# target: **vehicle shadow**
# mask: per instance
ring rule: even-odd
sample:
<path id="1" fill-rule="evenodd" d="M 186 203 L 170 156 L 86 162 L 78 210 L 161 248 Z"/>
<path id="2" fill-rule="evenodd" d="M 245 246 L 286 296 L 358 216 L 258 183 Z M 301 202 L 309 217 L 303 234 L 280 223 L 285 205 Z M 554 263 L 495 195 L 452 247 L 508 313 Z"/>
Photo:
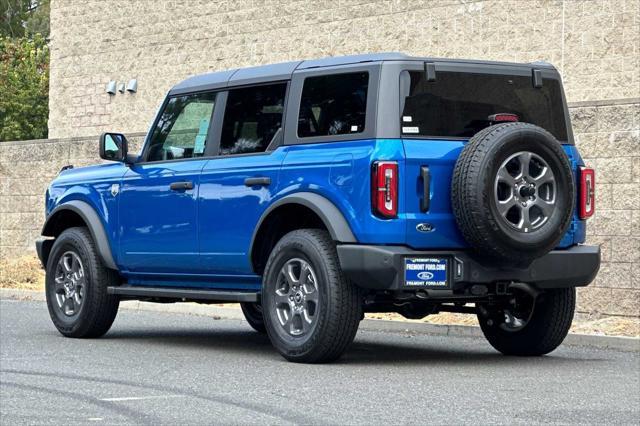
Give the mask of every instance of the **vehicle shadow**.
<path id="1" fill-rule="evenodd" d="M 399 335 L 389 335 L 389 342 L 380 341 L 380 335 L 373 339 L 368 335 L 359 334 L 355 341 L 337 363 L 346 365 L 389 364 L 453 365 L 498 364 L 502 366 L 514 366 L 533 365 L 541 363 L 558 366 L 578 362 L 596 362 L 605 360 L 586 356 L 577 356 L 560 351 L 541 357 L 510 357 L 499 354 L 480 338 L 470 338 L 431 336 L 423 336 L 408 343 L 398 342 Z M 267 336 L 250 330 L 218 329 L 155 330 L 141 329 L 113 330 L 101 339 L 115 343 L 126 341 L 127 345 L 133 341 L 146 344 L 162 346 L 165 350 L 174 349 L 204 349 L 219 353 L 230 353 L 264 357 L 285 362 L 273 348 Z"/>

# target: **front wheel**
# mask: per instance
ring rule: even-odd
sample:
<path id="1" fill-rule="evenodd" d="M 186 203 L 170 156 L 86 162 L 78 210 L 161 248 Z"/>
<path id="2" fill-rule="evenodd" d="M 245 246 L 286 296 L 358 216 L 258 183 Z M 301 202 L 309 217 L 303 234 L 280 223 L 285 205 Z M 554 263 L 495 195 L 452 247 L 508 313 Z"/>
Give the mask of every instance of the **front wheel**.
<path id="1" fill-rule="evenodd" d="M 516 293 L 509 303 L 497 306 L 478 305 L 478 319 L 482 330 L 489 343 L 497 350 L 505 355 L 524 356 L 540 356 L 551 352 L 559 346 L 568 334 L 574 314 L 576 298 L 575 288 L 549 290 L 534 297 L 529 294 L 520 294 Z"/>
<path id="2" fill-rule="evenodd" d="M 103 265 L 99 257 L 89 230 L 83 227 L 76 227 L 65 230 L 54 242 L 47 264 L 45 286 L 47 304 L 51 319 L 60 333 L 68 337 L 99 337 L 107 332 L 115 319 L 119 305 L 118 297 L 107 293 L 107 287 L 118 284 L 117 274 Z"/>
<path id="3" fill-rule="evenodd" d="M 354 339 L 362 313 L 362 309 L 359 290 L 355 285 L 345 278 L 341 271 L 334 242 L 326 231 L 314 229 L 303 229 L 290 232 L 278 242 L 269 257 L 264 274 L 262 296 L 262 304 L 265 326 L 271 342 L 284 358 L 290 361 L 313 363 L 330 362 L 340 357 Z"/>

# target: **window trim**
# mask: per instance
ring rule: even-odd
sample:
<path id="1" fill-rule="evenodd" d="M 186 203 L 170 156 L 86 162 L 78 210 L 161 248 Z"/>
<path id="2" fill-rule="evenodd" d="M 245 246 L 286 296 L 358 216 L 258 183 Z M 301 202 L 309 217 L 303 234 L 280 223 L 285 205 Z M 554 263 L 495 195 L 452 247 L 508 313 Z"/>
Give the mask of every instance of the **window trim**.
<path id="1" fill-rule="evenodd" d="M 359 63 L 330 67 L 314 68 L 298 70 L 293 73 L 291 83 L 291 94 L 288 105 L 286 121 L 294 124 L 284 127 L 284 145 L 312 144 L 316 143 L 349 141 L 371 139 L 376 138 L 376 126 L 378 91 L 381 63 L 377 63 Z M 326 76 L 340 74 L 358 73 L 359 72 L 367 72 L 369 76 L 365 117 L 365 127 L 362 132 L 350 134 L 332 135 L 308 137 L 299 137 L 297 133 L 297 127 L 300 109 L 302 92 L 305 79 L 309 77 Z"/>
<path id="2" fill-rule="evenodd" d="M 210 156 L 211 146 L 211 140 L 214 132 L 213 127 L 214 121 L 216 116 L 216 112 L 219 108 L 219 101 L 227 99 L 221 99 L 220 91 L 214 90 L 204 90 L 195 92 L 176 94 L 170 94 L 166 96 L 154 120 L 152 125 L 147 134 L 139 159 L 135 164 L 155 164 L 206 159 Z M 166 108 L 170 100 L 177 97 L 206 94 L 215 93 L 214 107 L 210 117 L 210 122 L 205 141 L 205 149 L 202 156 L 167 160 L 160 160 L 152 161 L 148 160 L 149 151 L 151 147 L 151 139 L 160 119 Z"/>

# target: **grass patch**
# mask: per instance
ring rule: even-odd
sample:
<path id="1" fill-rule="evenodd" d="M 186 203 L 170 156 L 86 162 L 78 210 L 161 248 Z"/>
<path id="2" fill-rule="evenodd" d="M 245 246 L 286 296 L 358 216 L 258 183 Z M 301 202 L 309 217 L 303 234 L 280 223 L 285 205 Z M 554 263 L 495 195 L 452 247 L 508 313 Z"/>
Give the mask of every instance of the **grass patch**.
<path id="1" fill-rule="evenodd" d="M 45 274 L 37 257 L 33 255 L 27 255 L 8 259 L 0 259 L 0 287 L 7 288 L 30 290 L 44 290 L 44 286 Z"/>

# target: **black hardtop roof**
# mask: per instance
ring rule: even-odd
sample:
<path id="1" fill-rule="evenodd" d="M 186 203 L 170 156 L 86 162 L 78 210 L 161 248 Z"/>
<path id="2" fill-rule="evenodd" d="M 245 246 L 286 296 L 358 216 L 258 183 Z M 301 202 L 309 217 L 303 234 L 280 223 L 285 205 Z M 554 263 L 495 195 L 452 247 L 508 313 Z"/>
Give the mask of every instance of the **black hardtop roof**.
<path id="1" fill-rule="evenodd" d="M 362 63 L 390 61 L 409 61 L 463 63 L 467 63 L 471 65 L 498 65 L 546 68 L 555 69 L 552 65 L 546 62 L 524 63 L 502 62 L 493 61 L 423 57 L 416 57 L 397 52 L 378 53 L 331 57 L 317 59 L 287 62 L 213 72 L 190 77 L 177 84 L 170 90 L 170 94 L 176 94 L 208 89 L 272 81 L 289 80 L 294 71 L 313 68 L 322 68 Z"/>

